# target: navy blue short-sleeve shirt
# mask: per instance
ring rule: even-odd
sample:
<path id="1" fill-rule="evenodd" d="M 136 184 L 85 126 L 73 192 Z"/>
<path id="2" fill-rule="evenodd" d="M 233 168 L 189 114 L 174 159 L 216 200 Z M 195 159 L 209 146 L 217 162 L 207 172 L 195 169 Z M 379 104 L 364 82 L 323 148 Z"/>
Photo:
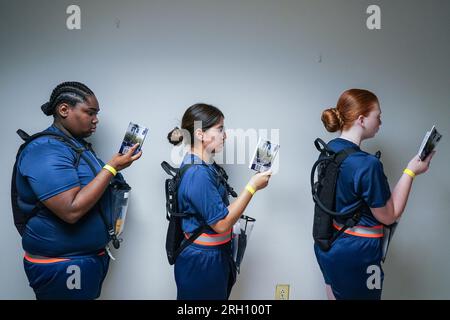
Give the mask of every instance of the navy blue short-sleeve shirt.
<path id="1" fill-rule="evenodd" d="M 19 206 L 23 212 L 30 214 L 38 201 L 44 201 L 52 197 L 76 187 L 82 188 L 92 181 L 96 176 L 85 161 L 81 159 L 79 165 L 75 166 L 76 153 L 68 146 L 62 142 L 52 137 L 40 137 L 30 143 L 22 152 L 18 160 L 17 167 L 16 183 L 19 196 Z M 68 224 L 59 218 L 49 210 L 45 208 L 41 210 L 27 222 L 22 240 L 23 249 L 29 253 L 39 255 L 53 257 L 60 257 L 90 253 L 105 247 L 108 242 L 108 236 L 105 225 L 98 210 L 94 207 L 82 218 L 76 224 Z M 91 152 L 85 152 L 96 168 L 96 172 L 100 171 L 104 163 Z M 51 126 L 47 131 L 63 134 L 57 127 Z M 78 146 L 83 147 L 83 140 L 72 139 Z"/>
<path id="2" fill-rule="evenodd" d="M 391 195 L 389 185 L 383 169 L 381 161 L 375 156 L 361 150 L 357 145 L 350 141 L 341 138 L 337 138 L 330 141 L 328 145 L 333 151 L 338 152 L 347 148 L 354 148 L 358 150 L 347 158 L 341 165 L 336 188 L 336 211 L 340 212 L 344 212 L 354 207 L 358 200 L 362 198 L 370 208 L 377 208 L 385 206 Z M 363 215 L 361 219 L 360 225 L 367 226 L 372 226 L 380 224 L 371 213 Z"/>
<path id="3" fill-rule="evenodd" d="M 206 224 L 211 225 L 216 223 L 228 215 L 228 208 L 229 203 L 227 190 L 219 181 L 217 172 L 212 164 L 207 164 L 195 155 L 188 153 L 183 160 L 181 168 L 188 163 L 196 163 L 188 169 L 184 174 L 178 190 L 178 202 L 179 210 L 183 213 L 196 213 L 200 215 Z M 190 218 L 183 219 L 182 229 L 186 232 L 192 232 L 201 225 L 198 218 L 193 216 Z"/>

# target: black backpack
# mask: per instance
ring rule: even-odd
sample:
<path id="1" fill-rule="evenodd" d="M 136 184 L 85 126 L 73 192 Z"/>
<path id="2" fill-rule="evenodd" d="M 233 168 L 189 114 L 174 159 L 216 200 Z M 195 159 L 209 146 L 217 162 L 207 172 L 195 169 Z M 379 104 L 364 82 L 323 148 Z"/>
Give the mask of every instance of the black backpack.
<path id="1" fill-rule="evenodd" d="M 20 146 L 16 156 L 16 160 L 13 169 L 11 185 L 11 200 L 14 223 L 20 235 L 23 236 L 27 222 L 41 210 L 47 209 L 41 202 L 37 202 L 30 214 L 26 214 L 20 209 L 19 204 L 20 198 L 18 194 L 16 183 L 17 166 L 20 155 L 27 145 L 36 139 L 45 136 L 54 138 L 64 143 L 72 149 L 76 153 L 76 157 L 74 165 L 77 168 L 82 157 L 86 162 L 95 176 L 97 174 L 94 166 L 89 158 L 83 152 L 90 151 L 95 154 L 89 144 L 87 147 L 79 147 L 71 140 L 67 136 L 53 132 L 47 131 L 42 131 L 31 136 L 19 128 L 17 133 L 25 142 Z M 105 211 L 105 201 L 108 201 L 111 206 L 116 199 L 115 194 L 124 192 L 128 192 L 132 189 L 125 181 L 122 175 L 119 172 L 110 183 L 101 200 L 97 204 L 103 221 L 107 229 L 108 235 L 115 249 L 120 248 L 120 240 L 116 237 L 112 216 L 107 218 Z"/>
<path id="2" fill-rule="evenodd" d="M 183 176 L 191 166 L 196 165 L 205 165 L 203 164 L 187 164 L 180 168 L 174 168 L 164 160 L 161 165 L 165 172 L 170 175 L 170 178 L 166 179 L 165 184 L 166 206 L 166 218 L 169 222 L 166 237 L 166 252 L 169 263 L 171 265 L 175 264 L 176 259 L 183 250 L 192 243 L 204 232 L 211 228 L 206 223 L 201 215 L 197 213 L 183 213 L 179 212 L 178 201 L 178 189 Z M 201 224 L 190 236 L 190 237 L 186 239 L 182 228 L 182 219 L 194 215 Z M 228 194 L 234 197 L 238 197 L 236 193 L 227 182 L 228 177 L 224 169 L 214 163 L 214 168 L 218 174 L 219 183 L 223 183 L 227 190 Z"/>
<path id="3" fill-rule="evenodd" d="M 322 139 L 317 138 L 314 143 L 320 154 L 319 158 L 314 164 L 311 171 L 311 185 L 312 195 L 315 205 L 314 211 L 313 236 L 315 243 L 324 251 L 328 251 L 331 247 L 333 243 L 346 229 L 354 227 L 359 221 L 364 210 L 370 210 L 362 199 L 351 209 L 345 212 L 335 212 L 336 187 L 340 166 L 347 157 L 359 150 L 355 148 L 348 148 L 336 153 L 329 148 Z M 344 222 L 344 226 L 339 231 L 335 231 L 333 224 L 334 217 Z M 377 155 L 378 159 L 380 155 L 378 151 Z M 316 175 L 317 170 L 317 180 L 315 180 Z"/>

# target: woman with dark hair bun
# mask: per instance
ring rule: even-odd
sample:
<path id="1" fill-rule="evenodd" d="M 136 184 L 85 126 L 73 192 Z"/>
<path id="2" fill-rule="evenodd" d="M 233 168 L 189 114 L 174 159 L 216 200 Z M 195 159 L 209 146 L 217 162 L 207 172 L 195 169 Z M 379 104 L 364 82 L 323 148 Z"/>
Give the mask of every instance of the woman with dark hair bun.
<path id="1" fill-rule="evenodd" d="M 228 199 L 228 190 L 220 177 L 222 169 L 213 160 L 214 154 L 222 150 L 226 134 L 224 130 L 224 115 L 218 108 L 205 104 L 195 104 L 187 109 L 182 120 L 181 129 L 176 128 L 168 134 L 168 141 L 175 145 L 185 142 L 190 145 L 190 150 L 184 158 L 180 168 L 185 170 L 178 191 L 178 210 L 191 216 L 182 220 L 182 228 L 187 238 L 202 225 L 208 225 L 207 230 L 190 245 L 186 247 L 176 259 L 174 272 L 177 286 L 177 298 L 183 300 L 213 299 L 220 300 L 228 299 L 236 277 L 236 269 L 231 254 L 231 243 L 232 227 L 239 219 L 255 193 L 268 185 L 271 172 L 258 173 L 252 177 L 245 188 L 234 202 L 230 203 Z"/>
<path id="2" fill-rule="evenodd" d="M 340 165 L 336 188 L 335 207 L 334 211 L 343 213 L 353 209 L 362 201 L 364 205 L 360 210 L 360 220 L 356 226 L 346 229 L 337 238 L 333 243 L 329 251 L 323 251 L 316 243 L 314 247 L 316 256 L 325 280 L 329 299 L 380 299 L 384 275 L 381 267 L 382 251 L 383 225 L 389 226 L 396 222 L 401 216 L 405 208 L 414 177 L 427 171 L 434 152 L 422 162 L 417 155 L 411 160 L 391 193 L 387 179 L 384 173 L 383 166 L 379 158 L 360 149 L 362 141 L 372 138 L 376 135 L 381 125 L 381 111 L 378 99 L 372 92 L 360 89 L 351 89 L 346 91 L 340 96 L 336 108 L 325 109 L 322 114 L 322 121 L 326 129 L 330 132 L 340 131 L 340 137 L 330 141 L 327 146 L 336 153 L 349 149 L 355 150 Z M 341 218 L 336 217 L 333 224 L 336 232 L 344 227 L 345 221 Z"/>
<path id="3" fill-rule="evenodd" d="M 100 206 L 102 197 L 114 176 L 121 178 L 119 171 L 130 166 L 133 162 L 141 157 L 141 152 L 133 155 L 139 144 L 134 145 L 127 154 L 115 154 L 107 164 L 103 163 L 92 150 L 91 145 L 84 140 L 95 132 L 98 122 L 99 104 L 93 92 L 84 84 L 77 82 L 64 82 L 57 86 L 53 91 L 48 102 L 42 105 L 41 110 L 48 116 L 53 116 L 53 124 L 41 133 L 45 135 L 31 139 L 20 153 L 16 163 L 15 184 L 17 191 L 17 206 L 27 218 L 22 233 L 22 244 L 25 251 L 24 266 L 29 282 L 35 293 L 37 299 L 94 299 L 100 296 L 102 284 L 108 270 L 109 256 L 104 252 L 111 236 L 106 228 L 104 218 L 112 216 L 107 207 Z M 80 150 L 85 157 L 79 157 L 75 149 Z M 103 208 L 104 216 L 99 208 Z"/>

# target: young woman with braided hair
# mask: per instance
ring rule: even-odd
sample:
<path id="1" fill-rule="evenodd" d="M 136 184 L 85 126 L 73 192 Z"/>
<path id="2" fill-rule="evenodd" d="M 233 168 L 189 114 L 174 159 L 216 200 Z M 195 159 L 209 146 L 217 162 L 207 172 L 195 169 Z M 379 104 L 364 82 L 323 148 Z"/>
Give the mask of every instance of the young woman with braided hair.
<path id="1" fill-rule="evenodd" d="M 43 132 L 65 136 L 78 148 L 83 148 L 87 161 L 82 157 L 77 161 L 77 153 L 65 142 L 50 136 L 43 136 L 31 141 L 22 151 L 17 161 L 16 183 L 20 209 L 29 215 L 22 237 L 22 244 L 25 251 L 24 266 L 29 282 L 35 293 L 37 299 L 95 299 L 100 295 L 102 284 L 108 270 L 109 258 L 104 249 L 110 239 L 98 205 L 112 178 L 121 170 L 129 166 L 136 160 L 140 158 L 142 153 L 133 154 L 139 145 L 133 146 L 127 154 L 115 154 L 106 165 L 97 157 L 85 139 L 94 133 L 98 124 L 99 104 L 93 92 L 84 84 L 77 82 L 63 82 L 54 89 L 48 102 L 42 105 L 41 110 L 48 116 L 53 116 L 53 124 Z M 95 175 L 87 162 L 95 167 Z"/>

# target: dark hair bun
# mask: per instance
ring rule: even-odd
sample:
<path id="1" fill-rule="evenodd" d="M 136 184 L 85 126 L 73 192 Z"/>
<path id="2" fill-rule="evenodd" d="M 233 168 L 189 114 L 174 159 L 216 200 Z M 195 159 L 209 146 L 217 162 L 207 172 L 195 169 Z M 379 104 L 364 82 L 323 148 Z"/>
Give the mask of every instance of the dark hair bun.
<path id="1" fill-rule="evenodd" d="M 170 143 L 176 146 L 180 144 L 183 140 L 183 135 L 182 130 L 181 130 L 177 127 L 176 127 L 171 131 L 169 132 L 167 136 L 169 143 Z"/>
<path id="2" fill-rule="evenodd" d="M 41 111 L 42 110 L 44 114 L 48 116 L 53 115 L 54 111 L 53 107 L 52 109 L 52 104 L 49 102 L 44 103 L 41 107 Z"/>

